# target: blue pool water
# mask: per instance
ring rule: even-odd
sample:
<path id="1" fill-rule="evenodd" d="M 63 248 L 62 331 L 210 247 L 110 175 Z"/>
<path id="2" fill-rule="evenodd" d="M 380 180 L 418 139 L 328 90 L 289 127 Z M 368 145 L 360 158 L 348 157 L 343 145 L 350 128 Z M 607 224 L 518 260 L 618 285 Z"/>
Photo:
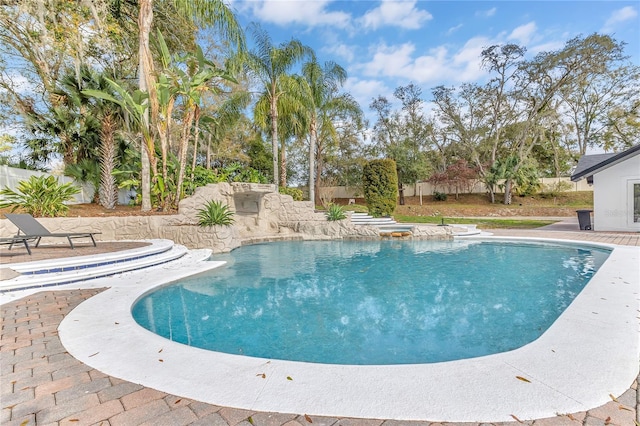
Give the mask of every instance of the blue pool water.
<path id="1" fill-rule="evenodd" d="M 140 325 L 171 340 L 214 351 L 258 357 L 323 363 L 372 365 L 383 364 L 431 363 L 475 357 L 512 350 L 537 339 L 558 317 L 583 288 L 609 254 L 607 250 L 588 247 L 517 242 L 462 241 L 385 241 L 301 242 L 297 241 L 244 246 L 229 254 L 216 256 L 213 260 L 227 260 L 228 266 L 166 286 L 142 297 L 133 307 L 133 316 Z"/>

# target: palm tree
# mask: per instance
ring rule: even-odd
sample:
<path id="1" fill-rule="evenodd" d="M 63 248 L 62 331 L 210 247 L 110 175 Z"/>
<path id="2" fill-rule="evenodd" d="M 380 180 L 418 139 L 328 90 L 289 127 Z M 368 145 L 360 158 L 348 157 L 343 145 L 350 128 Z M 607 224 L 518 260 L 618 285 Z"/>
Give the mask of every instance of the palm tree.
<path id="1" fill-rule="evenodd" d="M 236 58 L 246 67 L 248 71 L 260 81 L 263 87 L 261 96 L 266 102 L 269 108 L 269 118 L 273 157 L 273 180 L 276 185 L 286 186 L 286 181 L 278 180 L 278 151 L 279 139 L 278 132 L 279 110 L 292 110 L 291 105 L 285 105 L 289 101 L 293 101 L 294 97 L 284 97 L 286 89 L 283 85 L 292 68 L 299 62 L 307 57 L 315 57 L 312 49 L 304 45 L 299 41 L 294 39 L 275 47 L 268 33 L 258 26 L 253 25 L 252 30 L 256 48 Z"/>
<path id="2" fill-rule="evenodd" d="M 187 56 L 187 70 L 183 70 L 177 67 L 173 70 L 176 76 L 176 94 L 182 97 L 183 115 L 181 136 L 178 154 L 179 163 L 178 178 L 176 188 L 176 202 L 180 200 L 182 193 L 182 189 L 186 168 L 186 162 L 189 142 L 193 124 L 199 125 L 200 109 L 203 93 L 210 91 L 217 92 L 218 88 L 212 84 L 214 78 L 232 82 L 236 82 L 227 72 L 219 68 L 212 62 L 205 59 L 201 48 L 197 47 L 196 54 Z"/>
<path id="3" fill-rule="evenodd" d="M 357 102 L 348 94 L 337 93 L 347 77 L 346 70 L 330 60 L 322 66 L 314 60 L 304 64 L 302 70 L 303 78 L 299 80 L 300 89 L 298 93 L 302 95 L 300 100 L 305 106 L 305 112 L 307 116 L 309 143 L 309 199 L 315 203 L 320 203 L 319 193 L 320 179 L 324 167 L 323 156 L 326 142 L 337 139 L 336 124 L 337 118 L 347 114 L 357 121 L 361 120 L 362 112 Z M 321 137 L 317 137 L 320 131 Z"/>
<path id="4" fill-rule="evenodd" d="M 221 32 L 221 36 L 242 50 L 244 46 L 244 37 L 241 29 L 231 11 L 222 0 L 159 0 L 172 2 L 178 13 L 185 17 L 192 19 L 194 23 L 202 25 L 212 24 Z M 158 103 L 152 57 L 149 44 L 149 40 L 153 21 L 153 0 L 140 0 L 138 20 L 139 38 L 139 90 L 148 95 L 148 101 L 151 112 L 151 121 L 156 122 L 158 118 Z M 142 211 L 151 210 L 151 203 L 150 162 L 151 156 L 155 156 L 152 142 L 150 147 L 148 143 L 142 146 Z M 144 113 L 142 125 L 146 128 L 146 133 L 151 134 L 151 129 L 148 110 Z"/>

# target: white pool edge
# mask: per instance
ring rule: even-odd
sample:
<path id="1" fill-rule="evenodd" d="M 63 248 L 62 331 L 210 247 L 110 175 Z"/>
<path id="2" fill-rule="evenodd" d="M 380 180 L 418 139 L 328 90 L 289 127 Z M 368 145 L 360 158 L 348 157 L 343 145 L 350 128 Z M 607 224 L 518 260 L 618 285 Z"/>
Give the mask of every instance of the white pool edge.
<path id="1" fill-rule="evenodd" d="M 64 319 L 59 328 L 61 341 L 71 355 L 90 366 L 110 375 L 162 391 L 208 403 L 252 410 L 328 416 L 460 422 L 510 421 L 513 414 L 520 419 L 534 419 L 587 410 L 604 404 L 627 390 L 638 374 L 640 348 L 639 317 L 640 307 L 640 248 L 587 242 L 535 238 L 481 237 L 498 240 L 535 240 L 612 248 L 609 258 L 570 306 L 543 336 L 530 344 L 510 352 L 472 359 L 434 364 L 390 366 L 346 366 L 257 359 L 202 350 L 169 341 L 140 327 L 131 316 L 130 308 L 140 295 L 156 287 L 217 266 L 216 262 L 198 262 L 197 266 L 187 260 L 149 269 L 91 281 L 90 287 L 112 287 L 80 304 Z"/>

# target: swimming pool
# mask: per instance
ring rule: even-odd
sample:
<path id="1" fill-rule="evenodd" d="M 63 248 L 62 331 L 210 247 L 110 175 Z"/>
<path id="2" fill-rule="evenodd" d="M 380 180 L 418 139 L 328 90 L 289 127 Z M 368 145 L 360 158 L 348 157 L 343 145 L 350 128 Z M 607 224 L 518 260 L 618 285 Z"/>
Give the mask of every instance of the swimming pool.
<path id="1" fill-rule="evenodd" d="M 577 297 L 545 333 L 533 342 L 514 350 L 487 356 L 440 363 L 380 366 L 325 364 L 263 359 L 200 349 L 168 340 L 139 326 L 131 316 L 131 308 L 141 297 L 172 282 L 222 266 L 220 262 L 208 262 L 192 253 L 182 260 L 154 268 L 85 282 L 85 286 L 110 288 L 79 305 L 64 318 L 59 327 L 59 336 L 66 350 L 80 361 L 104 373 L 168 393 L 217 405 L 259 411 L 376 419 L 419 420 L 461 422 L 488 422 L 513 421 L 512 413 L 521 419 L 552 417 L 557 413 L 576 413 L 611 402 L 609 395 L 622 395 L 638 375 L 640 290 L 640 247 L 584 242 L 584 248 L 599 247 L 612 250 L 609 257 Z M 529 242 L 533 241 L 577 245 L 575 241 L 532 238 L 491 237 L 493 241 Z"/>
<path id="2" fill-rule="evenodd" d="M 230 254 L 213 258 L 227 261 L 227 267 L 164 287 L 143 297 L 132 309 L 133 316 L 143 327 L 174 341 L 209 350 L 265 358 L 335 364 L 377 365 L 433 363 L 476 357 L 513 350 L 537 339 L 569 305 L 609 255 L 606 249 L 564 244 L 476 241 L 383 241 L 282 242 L 241 247 Z"/>

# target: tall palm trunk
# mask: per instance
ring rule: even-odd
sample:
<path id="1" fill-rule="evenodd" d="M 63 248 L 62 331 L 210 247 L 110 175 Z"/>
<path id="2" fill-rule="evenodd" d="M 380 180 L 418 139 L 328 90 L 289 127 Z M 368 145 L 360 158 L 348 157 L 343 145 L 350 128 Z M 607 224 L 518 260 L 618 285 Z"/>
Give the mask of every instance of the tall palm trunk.
<path id="1" fill-rule="evenodd" d="M 286 143 L 284 139 L 281 144 L 280 157 L 280 184 L 279 186 L 283 187 L 287 187 L 287 173 L 286 150 Z"/>
<path id="2" fill-rule="evenodd" d="M 192 163 L 191 172 L 191 180 L 193 180 L 197 161 L 198 146 L 199 136 L 199 130 L 200 130 L 198 125 L 196 125 L 194 131 L 194 146 Z M 199 124 L 200 116 L 200 107 L 196 106 L 194 116 L 194 122 Z"/>
<path id="3" fill-rule="evenodd" d="M 176 187 L 176 202 L 178 202 L 181 198 L 187 160 L 187 154 L 191 130 L 194 121 L 195 111 L 194 106 L 187 106 L 187 111 L 183 125 L 182 134 L 179 150 L 179 162 L 178 181 Z"/>
<path id="4" fill-rule="evenodd" d="M 319 151 L 316 158 L 316 174 L 315 187 L 316 185 L 315 192 L 315 201 L 316 205 L 322 204 L 322 200 L 321 195 L 320 188 L 322 181 L 321 176 L 324 165 L 322 157 L 322 153 Z"/>
<path id="5" fill-rule="evenodd" d="M 309 191 L 309 200 L 313 202 L 315 207 L 316 197 L 315 184 L 315 150 L 317 135 L 317 126 L 315 118 L 312 118 L 310 126 L 309 149 L 309 181 L 308 185 Z"/>
<path id="6" fill-rule="evenodd" d="M 278 134 L 277 123 L 278 119 L 277 104 L 277 98 L 273 97 L 272 96 L 270 106 L 271 125 L 272 137 L 272 144 L 273 166 L 273 182 L 276 186 L 279 183 L 278 178 Z M 272 94 L 276 91 L 274 86 Z"/>
<path id="7" fill-rule="evenodd" d="M 139 5 L 139 16 L 138 20 L 139 34 L 139 87 L 142 92 L 148 92 L 148 80 L 151 73 L 152 60 L 149 45 L 149 36 L 153 19 L 153 0 L 140 0 Z M 141 150 L 141 182 L 142 202 L 141 211 L 147 211 L 151 210 L 151 199 L 150 195 L 151 191 L 150 170 L 150 156 L 147 138 L 143 136 Z M 150 134 L 149 113 L 148 109 L 144 112 L 143 125 L 146 129 Z"/>
<path id="8" fill-rule="evenodd" d="M 116 166 L 116 152 L 115 135 L 116 127 L 114 119 L 112 115 L 105 115 L 102 121 L 100 155 L 101 153 L 100 172 L 101 172 L 99 194 L 99 201 L 101 205 L 107 209 L 114 209 L 117 202 L 118 190 L 115 178 L 112 174 Z"/>

